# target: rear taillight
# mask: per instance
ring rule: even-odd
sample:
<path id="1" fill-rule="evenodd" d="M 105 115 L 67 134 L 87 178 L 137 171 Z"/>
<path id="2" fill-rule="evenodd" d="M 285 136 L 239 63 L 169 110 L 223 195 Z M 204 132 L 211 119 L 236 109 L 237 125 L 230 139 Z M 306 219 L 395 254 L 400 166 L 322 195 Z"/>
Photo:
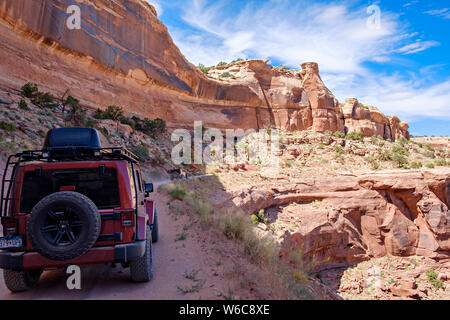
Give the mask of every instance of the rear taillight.
<path id="1" fill-rule="evenodd" d="M 3 232 L 5 236 L 12 236 L 17 234 L 18 230 L 18 221 L 16 218 L 10 217 L 2 217 Z"/>
<path id="2" fill-rule="evenodd" d="M 121 217 L 122 227 L 133 227 L 134 225 L 134 216 L 135 216 L 134 212 L 122 212 Z"/>

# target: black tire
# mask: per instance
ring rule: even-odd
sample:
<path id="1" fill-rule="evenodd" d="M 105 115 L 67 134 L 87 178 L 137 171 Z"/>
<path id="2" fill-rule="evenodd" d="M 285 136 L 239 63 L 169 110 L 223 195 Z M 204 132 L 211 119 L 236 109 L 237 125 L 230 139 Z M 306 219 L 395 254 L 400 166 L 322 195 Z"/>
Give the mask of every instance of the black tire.
<path id="1" fill-rule="evenodd" d="M 155 214 L 153 226 L 151 234 L 152 236 L 152 243 L 157 243 L 159 239 L 158 221 L 158 216 L 156 211 L 155 209 Z"/>
<path id="2" fill-rule="evenodd" d="M 4 269 L 3 274 L 5 284 L 8 289 L 13 292 L 22 292 L 30 290 L 36 287 L 39 281 L 41 275 L 43 271 L 42 270 L 20 271 L 16 271 L 12 270 Z"/>
<path id="3" fill-rule="evenodd" d="M 152 280 L 153 276 L 152 250 L 152 244 L 150 227 L 148 225 L 147 227 L 146 244 L 145 251 L 144 255 L 138 259 L 134 261 L 130 262 L 130 269 L 131 277 L 132 281 L 137 282 L 148 282 Z"/>
<path id="4" fill-rule="evenodd" d="M 95 204 L 88 197 L 76 192 L 58 192 L 48 196 L 43 199 L 33 208 L 27 223 L 27 231 L 29 239 L 35 250 L 43 256 L 51 260 L 60 261 L 70 260 L 78 257 L 86 253 L 96 242 L 100 233 L 101 225 L 101 217 Z"/>

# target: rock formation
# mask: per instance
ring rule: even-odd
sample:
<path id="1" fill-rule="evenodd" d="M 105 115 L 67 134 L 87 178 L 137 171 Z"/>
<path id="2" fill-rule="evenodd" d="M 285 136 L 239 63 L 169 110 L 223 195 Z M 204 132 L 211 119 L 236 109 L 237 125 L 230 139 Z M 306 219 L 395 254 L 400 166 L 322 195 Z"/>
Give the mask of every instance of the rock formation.
<path id="1" fill-rule="evenodd" d="M 374 108 L 367 112 L 355 106 L 352 111 L 347 103 L 342 108 L 348 112 L 343 113 L 337 100 L 321 80 L 317 63 L 303 63 L 301 72 L 287 71 L 282 68 L 274 68 L 261 61 L 246 61 L 233 64 L 223 68 L 243 77 L 216 78 L 205 75 L 188 62 L 173 42 L 165 26 L 158 20 L 155 9 L 144 0 L 90 0 L 75 2 L 81 7 L 81 29 L 70 30 L 66 25 L 67 7 L 75 3 L 69 0 L 3 0 L 0 4 L 0 87 L 17 90 L 26 82 L 32 82 L 60 97 L 66 92 L 78 98 L 84 106 L 92 108 L 105 107 L 112 104 L 120 105 L 129 113 L 151 118 L 159 117 L 167 120 L 168 126 L 174 128 L 193 126 L 194 121 L 202 120 L 206 127 L 227 128 L 257 129 L 275 125 L 286 130 L 347 131 L 362 131 L 366 135 L 379 134 L 387 138 L 408 137 L 408 126 L 397 118 L 387 118 Z"/>
<path id="2" fill-rule="evenodd" d="M 309 181 L 268 183 L 261 185 L 241 188 L 232 192 L 230 198 L 221 205 L 228 207 L 236 206 L 250 215 L 263 209 L 297 204 L 289 210 L 290 220 L 301 219 L 298 228 L 284 235 L 282 242 L 284 249 L 282 254 L 288 256 L 290 251 L 301 249 L 306 258 L 314 256 L 317 261 L 327 261 L 319 268 L 327 268 L 347 266 L 375 257 L 392 256 L 424 256 L 436 259 L 449 258 L 450 246 L 450 169 L 442 169 L 427 171 L 391 171 L 364 174 L 360 176 L 346 175 L 333 178 L 313 179 Z M 318 206 L 314 210 L 310 205 L 316 202 Z M 301 204 L 308 205 L 303 211 Z"/>

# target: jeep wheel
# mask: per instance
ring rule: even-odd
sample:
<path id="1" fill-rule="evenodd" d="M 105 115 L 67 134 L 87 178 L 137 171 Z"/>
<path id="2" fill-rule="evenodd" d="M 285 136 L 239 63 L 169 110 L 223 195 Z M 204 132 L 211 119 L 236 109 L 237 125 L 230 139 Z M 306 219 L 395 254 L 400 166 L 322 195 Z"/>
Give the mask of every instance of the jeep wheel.
<path id="1" fill-rule="evenodd" d="M 35 250 L 45 257 L 52 260 L 61 261 L 71 260 L 84 254 L 94 245 L 98 238 L 101 226 L 101 218 L 95 205 L 90 199 L 80 193 L 72 192 L 57 192 L 44 198 L 33 208 L 27 223 L 27 231 L 29 239 Z"/>
<path id="2" fill-rule="evenodd" d="M 145 253 L 142 257 L 130 263 L 130 269 L 132 281 L 137 282 L 146 282 L 150 281 L 153 277 L 152 251 L 152 238 L 150 228 L 151 227 L 147 226 Z"/>
<path id="3" fill-rule="evenodd" d="M 152 242 L 154 243 L 158 242 L 159 238 L 158 223 L 158 218 L 156 210 L 155 211 L 155 215 L 154 222 L 151 234 L 152 236 Z"/>
<path id="4" fill-rule="evenodd" d="M 3 275 L 5 284 L 8 289 L 13 292 L 21 292 L 30 290 L 37 286 L 41 275 L 43 271 L 42 270 L 22 271 L 16 271 L 7 269 L 3 269 Z"/>

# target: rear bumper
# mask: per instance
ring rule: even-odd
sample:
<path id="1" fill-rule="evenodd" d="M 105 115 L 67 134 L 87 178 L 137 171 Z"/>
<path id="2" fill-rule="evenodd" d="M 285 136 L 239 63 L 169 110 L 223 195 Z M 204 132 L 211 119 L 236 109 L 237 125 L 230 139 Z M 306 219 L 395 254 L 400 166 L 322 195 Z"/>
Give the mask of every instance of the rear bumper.
<path id="1" fill-rule="evenodd" d="M 74 259 L 66 261 L 56 261 L 47 259 L 36 252 L 12 252 L 0 250 L 0 268 L 4 269 L 19 270 L 25 270 L 42 269 L 64 267 L 70 265 L 80 265 L 101 264 L 117 262 L 115 263 L 123 263 L 133 261 L 143 256 L 145 252 L 145 241 L 137 241 L 133 243 L 106 247 L 93 248 L 83 255 Z"/>

